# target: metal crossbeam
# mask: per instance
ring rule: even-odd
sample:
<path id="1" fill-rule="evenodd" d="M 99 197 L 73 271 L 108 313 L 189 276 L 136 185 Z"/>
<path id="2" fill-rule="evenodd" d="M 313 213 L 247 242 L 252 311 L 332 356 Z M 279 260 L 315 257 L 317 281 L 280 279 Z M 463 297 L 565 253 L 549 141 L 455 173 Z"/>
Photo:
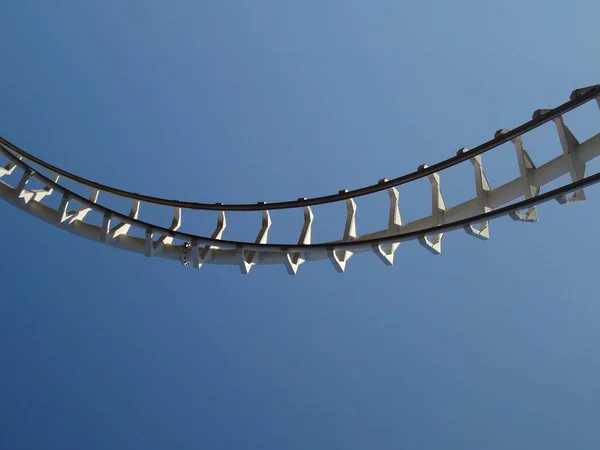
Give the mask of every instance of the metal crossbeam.
<path id="1" fill-rule="evenodd" d="M 350 259 L 357 253 L 372 251 L 385 265 L 393 265 L 395 255 L 401 242 L 416 239 L 431 253 L 440 254 L 443 234 L 456 229 L 464 229 L 468 234 L 481 239 L 489 239 L 489 220 L 507 215 L 518 221 L 533 222 L 538 220 L 537 205 L 555 199 L 562 204 L 582 201 L 586 199 L 584 188 L 600 181 L 600 173 L 585 177 L 586 164 L 600 155 L 600 133 L 581 143 L 565 123 L 563 114 L 593 99 L 600 105 L 600 85 L 574 91 L 570 101 L 554 109 L 535 111 L 532 121 L 512 130 L 499 130 L 492 141 L 470 150 L 463 148 L 454 157 L 431 166 L 422 165 L 413 173 L 392 180 L 382 179 L 375 185 L 351 191 L 343 190 L 337 194 L 310 199 L 302 198 L 295 201 L 241 205 L 205 204 L 167 200 L 130 193 L 83 179 L 42 161 L 0 138 L 0 155 L 8 161 L 0 169 L 0 178 L 20 175 L 15 186 L 0 179 L 0 199 L 51 224 L 77 235 L 118 248 L 152 257 L 172 259 L 199 269 L 205 263 L 237 265 L 246 275 L 254 265 L 282 264 L 291 275 L 296 274 L 300 265 L 309 261 L 328 259 L 338 272 L 345 272 Z M 519 176 L 505 184 L 492 189 L 483 170 L 483 154 L 510 140 L 515 148 Z M 399 204 L 399 186 L 424 177 L 428 177 L 431 187 L 431 215 L 408 223 L 402 221 Z M 346 207 L 346 219 L 341 241 L 313 242 L 314 215 L 310 205 L 332 203 L 344 200 Z M 448 206 L 442 196 L 440 171 L 467 161 L 472 165 L 474 173 L 474 197 L 458 205 Z M 360 236 L 357 231 L 357 197 L 387 190 L 389 198 L 388 222 L 385 229 Z M 562 153 L 542 166 L 536 166 L 524 146 L 524 134 L 548 122 L 554 123 Z M 303 208 L 304 221 L 297 244 L 268 244 L 268 233 L 272 224 L 270 209 Z M 261 211 L 261 227 L 253 243 L 222 239 L 226 224 L 225 214 L 227 210 Z M 210 237 L 180 232 L 183 216 L 188 209 L 217 210 L 217 227 Z M 169 228 L 143 221 L 140 217 L 141 203 L 149 203 L 172 209 L 173 218 Z M 103 205 L 98 199 L 117 194 L 131 201 L 131 208 L 126 215 Z M 564 175 L 569 175 L 572 183 L 542 194 L 541 188 Z M 87 197 L 58 184 L 60 178 L 72 181 L 88 189 Z M 60 195 L 60 204 L 56 210 L 43 202 L 52 195 Z M 86 220 L 93 210 L 102 217 L 101 224 Z M 33 180 L 43 185 L 43 189 L 27 189 L 28 184 Z M 130 234 L 132 228 L 142 231 L 142 239 Z M 79 206 L 74 209 L 68 209 L 73 202 Z"/>

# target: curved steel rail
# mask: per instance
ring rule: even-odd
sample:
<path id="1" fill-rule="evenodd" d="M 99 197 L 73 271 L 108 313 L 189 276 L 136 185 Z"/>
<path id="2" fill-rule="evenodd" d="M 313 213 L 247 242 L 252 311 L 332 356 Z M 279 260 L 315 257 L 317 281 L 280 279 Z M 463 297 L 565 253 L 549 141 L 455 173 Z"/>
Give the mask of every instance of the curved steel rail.
<path id="1" fill-rule="evenodd" d="M 48 170 L 89 188 L 96 189 L 114 195 L 153 204 L 197 210 L 234 211 L 256 211 L 286 209 L 320 205 L 360 197 L 402 185 L 444 170 L 493 149 L 550 121 L 578 107 L 600 95 L 600 85 L 574 90 L 569 101 L 551 110 L 548 110 L 522 125 L 472 149 L 468 153 L 460 154 L 423 169 L 372 185 L 352 190 L 342 190 L 336 194 L 332 194 L 313 198 L 300 198 L 296 200 L 273 202 L 259 202 L 248 204 L 202 203 L 167 199 L 126 191 L 89 180 L 52 165 L 28 153 L 0 136 L 0 144 L 9 149 L 14 153 Z"/>
<path id="2" fill-rule="evenodd" d="M 584 188 L 600 181 L 600 174 L 584 177 L 585 164 L 600 155 L 600 133 L 580 144 L 564 122 L 563 114 L 595 98 L 600 106 L 600 85 L 574 91 L 570 101 L 552 110 L 537 110 L 531 121 L 511 131 L 499 130 L 492 141 L 470 150 L 460 149 L 456 156 L 429 167 L 421 165 L 416 172 L 391 180 L 383 180 L 376 185 L 334 195 L 296 201 L 249 205 L 216 205 L 165 200 L 126 192 L 83 179 L 44 162 L 0 138 L 0 152 L 9 162 L 0 172 L 0 178 L 13 175 L 16 170 L 23 171 L 15 187 L 0 180 L 0 197 L 17 207 L 47 222 L 83 237 L 123 249 L 151 256 L 175 259 L 198 268 L 207 263 L 239 265 L 242 273 L 247 273 L 255 264 L 284 264 L 290 274 L 295 274 L 300 264 L 306 261 L 328 258 L 339 272 L 343 272 L 347 262 L 354 253 L 373 251 L 387 265 L 392 265 L 395 252 L 401 242 L 416 239 L 433 254 L 440 254 L 443 233 L 460 228 L 480 239 L 489 239 L 489 220 L 508 215 L 518 221 L 537 222 L 537 205 L 556 198 L 561 204 L 585 200 Z M 473 164 L 477 197 L 447 209 L 442 194 L 438 172 L 467 160 Z M 356 231 L 356 205 L 353 198 L 387 189 L 390 199 L 388 228 L 360 237 Z M 335 202 L 346 200 L 347 216 L 342 241 L 311 243 L 311 234 L 313 219 L 311 205 Z M 431 184 L 432 215 L 403 225 L 398 204 L 398 192 L 394 187 L 427 176 Z M 514 144 L 520 173 L 519 177 L 495 189 L 491 188 L 483 170 L 481 154 L 509 141 Z M 537 168 L 523 145 L 523 134 L 549 121 L 553 121 L 556 126 L 563 154 Z M 304 226 L 297 244 L 275 244 L 266 242 L 271 222 L 269 210 L 304 207 Z M 262 226 L 254 243 L 221 239 L 226 225 L 225 210 L 262 210 Z M 180 232 L 182 209 L 217 209 L 218 213 L 217 227 L 211 237 Z M 173 221 L 168 228 L 140 220 L 138 216 L 141 202 L 173 207 Z M 99 193 L 125 197 L 133 202 L 128 216 L 98 203 Z M 60 176 L 76 182 L 91 190 L 91 195 L 87 198 L 57 183 Z M 566 174 L 570 175 L 572 183 L 542 194 L 539 188 Z M 60 206 L 56 209 L 42 203 L 55 192 L 61 196 Z M 103 219 L 100 225 L 84 220 L 92 210 L 100 213 Z M 26 189 L 32 179 L 44 184 L 43 189 Z M 131 227 L 143 231 L 145 238 L 128 235 Z M 48 176 L 38 172 L 28 161 L 50 172 Z M 68 209 L 73 202 L 79 203 L 80 208 Z M 510 203 L 524 196 L 524 201 Z"/>

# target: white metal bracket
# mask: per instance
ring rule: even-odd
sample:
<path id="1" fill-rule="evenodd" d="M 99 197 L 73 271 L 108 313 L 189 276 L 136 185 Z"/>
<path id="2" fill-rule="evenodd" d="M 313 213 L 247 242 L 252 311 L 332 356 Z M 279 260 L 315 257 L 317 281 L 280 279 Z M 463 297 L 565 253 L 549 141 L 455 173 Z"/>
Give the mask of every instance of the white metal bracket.
<path id="1" fill-rule="evenodd" d="M 125 222 L 121 222 L 110 230 L 109 234 L 112 239 L 117 239 L 119 236 L 127 234 L 132 224 Z M 137 220 L 139 214 L 140 202 L 139 200 L 132 200 L 132 205 L 128 216 L 134 220 Z"/>
<path id="2" fill-rule="evenodd" d="M 198 248 L 198 243 L 196 239 L 192 244 L 193 249 L 192 254 L 192 258 L 193 268 L 199 269 L 204 263 L 204 262 L 212 260 L 214 249 L 218 249 L 218 246 L 207 245 L 202 248 Z M 223 233 L 226 227 L 226 219 L 224 211 L 218 211 L 217 220 L 217 225 L 215 230 L 211 236 L 211 239 L 221 239 Z"/>
<path id="3" fill-rule="evenodd" d="M 153 238 L 153 231 L 147 229 L 145 237 L 146 242 L 145 249 L 145 255 L 149 257 L 162 253 L 165 247 L 173 242 L 173 237 L 162 234 L 154 243 Z M 177 207 L 173 207 L 173 218 L 169 230 L 176 231 L 181 227 L 182 219 L 181 208 Z"/>
<path id="4" fill-rule="evenodd" d="M 0 178 L 4 177 L 5 176 L 9 176 L 13 173 L 15 168 L 17 167 L 15 163 L 11 162 L 8 162 L 4 167 L 0 167 Z M 22 156 L 18 156 L 19 161 L 20 160 L 24 159 L 23 158 Z"/>
<path id="5" fill-rule="evenodd" d="M 106 211 L 103 216 L 103 221 L 101 226 L 101 230 L 100 237 L 101 242 L 107 243 L 108 241 L 110 231 L 111 217 L 110 212 Z"/>
<path id="6" fill-rule="evenodd" d="M 260 253 L 256 251 L 249 251 L 247 255 L 243 248 L 239 248 L 237 250 L 242 274 L 248 274 L 252 266 L 260 262 Z M 263 244 L 267 243 L 268 236 L 268 232 L 272 222 L 271 223 L 270 215 L 268 210 L 263 210 L 262 213 L 261 227 L 255 241 L 256 244 Z"/>
<path id="7" fill-rule="evenodd" d="M 402 224 L 402 221 L 399 206 L 399 194 L 396 188 L 393 187 L 387 190 L 390 202 L 389 206 L 388 231 L 393 232 L 399 231 Z M 375 244 L 371 247 L 376 255 L 384 264 L 389 266 L 393 265 L 395 253 L 400 244 L 397 243 L 383 245 Z M 378 182 L 383 183 L 389 181 L 384 178 Z"/>
<path id="8" fill-rule="evenodd" d="M 314 216 L 310 207 L 306 206 L 303 210 L 304 220 L 304 224 L 297 244 L 311 244 L 312 225 L 314 218 Z M 287 270 L 290 275 L 296 275 L 299 265 L 305 262 L 306 256 L 304 252 L 293 252 L 295 253 L 286 252 L 285 265 Z"/>
<path id="9" fill-rule="evenodd" d="M 481 155 L 478 155 L 469 159 L 473 166 L 475 179 L 477 207 L 480 214 L 486 213 L 492 210 L 490 199 L 490 194 L 491 188 L 483 170 L 482 163 L 482 159 Z M 471 225 L 464 226 L 465 231 L 470 235 L 483 240 L 489 239 L 489 221 L 484 221 L 477 226 Z M 461 148 L 457 153 L 457 155 L 467 154 L 469 150 L 465 148 Z"/>
<path id="10" fill-rule="evenodd" d="M 431 184 L 432 204 L 432 215 L 435 226 L 444 225 L 446 206 L 442 194 L 440 186 L 440 179 L 439 174 L 435 173 L 427 176 Z M 439 233 L 429 237 L 424 235 L 418 238 L 420 244 L 430 252 L 436 255 L 441 254 L 441 243 L 444 233 Z M 422 165 L 417 169 L 421 171 L 427 168 L 427 165 Z"/>
<path id="11" fill-rule="evenodd" d="M 52 194 L 53 188 L 49 186 L 45 186 L 44 188 L 40 189 L 29 190 L 25 189 L 26 186 L 34 175 L 36 173 L 31 169 L 26 169 L 23 174 L 19 182 L 15 191 L 20 199 L 26 204 L 32 200 L 38 202 L 47 196 Z M 55 183 L 59 180 L 59 175 L 52 173 L 51 178 L 52 182 Z"/>
<path id="12" fill-rule="evenodd" d="M 527 199 L 533 198 L 539 194 L 540 188 L 534 184 L 534 179 L 533 174 L 536 167 L 530 156 L 524 146 L 522 136 L 519 136 L 511 140 L 516 150 L 516 154 L 520 172 L 520 178 L 522 185 L 523 196 Z M 509 215 L 514 220 L 525 222 L 538 222 L 538 216 L 537 209 L 534 205 L 533 207 L 528 208 L 526 212 L 516 211 Z M 508 132 L 508 130 L 500 129 L 495 134 L 495 138 Z"/>
<path id="13" fill-rule="evenodd" d="M 59 208 L 60 222 L 61 224 L 65 224 L 69 226 L 73 225 L 75 222 L 84 220 L 85 216 L 91 211 L 92 211 L 92 207 L 83 206 L 77 209 L 67 212 L 68 206 L 71 199 L 69 195 L 66 193 L 62 195 L 61 203 Z M 96 203 L 100 192 L 98 189 L 92 189 L 91 193 L 89 197 L 89 201 L 95 204 Z"/>
<path id="14" fill-rule="evenodd" d="M 346 202 L 347 215 L 343 237 L 342 241 L 345 242 L 351 241 L 355 239 L 357 235 L 356 230 L 356 214 L 357 206 L 353 199 L 347 199 Z M 328 252 L 328 256 L 337 272 L 342 273 L 345 271 L 346 264 L 353 254 L 353 252 L 346 250 L 338 250 L 330 249 Z M 347 190 L 343 190 L 342 192 L 347 192 Z"/>
<path id="15" fill-rule="evenodd" d="M 563 115 L 553 119 L 558 133 L 564 158 L 566 162 L 572 182 L 578 181 L 584 178 L 585 174 L 585 164 L 581 162 L 578 156 L 578 151 L 580 143 L 564 122 Z M 571 196 L 563 195 L 556 199 L 561 204 L 571 203 L 585 201 L 586 197 L 583 188 L 573 193 Z M 534 119 L 548 112 L 550 110 L 536 110 L 533 115 Z"/>

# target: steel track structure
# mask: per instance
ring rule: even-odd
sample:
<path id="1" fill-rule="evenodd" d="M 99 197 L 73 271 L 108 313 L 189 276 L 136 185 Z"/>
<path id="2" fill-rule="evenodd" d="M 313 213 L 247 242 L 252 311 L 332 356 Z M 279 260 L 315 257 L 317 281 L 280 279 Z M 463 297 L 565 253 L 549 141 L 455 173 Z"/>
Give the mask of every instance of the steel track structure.
<path id="1" fill-rule="evenodd" d="M 376 184 L 357 189 L 319 197 L 269 203 L 261 202 L 248 204 L 200 203 L 159 198 L 126 191 L 85 179 L 39 159 L 0 137 L 0 155 L 7 160 L 5 167 L 0 166 L 0 199 L 48 223 L 74 234 L 100 243 L 147 256 L 178 260 L 184 265 L 199 268 L 205 264 L 238 265 L 242 274 L 247 274 L 254 265 L 277 264 L 285 266 L 289 274 L 296 274 L 300 265 L 309 261 L 329 259 L 338 272 L 344 272 L 348 261 L 355 253 L 374 252 L 385 265 L 392 265 L 400 243 L 415 239 L 433 254 L 441 254 L 442 237 L 447 232 L 463 228 L 469 235 L 482 239 L 489 239 L 490 220 L 505 216 L 524 222 L 537 222 L 537 205 L 554 200 L 562 204 L 585 201 L 584 188 L 600 182 L 600 173 L 585 176 L 586 164 L 600 155 L 600 133 L 580 143 L 565 123 L 563 115 L 594 99 L 600 108 L 600 85 L 574 90 L 569 101 L 553 109 L 537 110 L 530 121 L 512 130 L 498 130 L 493 139 L 473 149 L 460 149 L 455 156 L 430 166 L 421 165 L 416 171 L 391 180 L 383 179 Z M 386 190 L 389 196 L 388 228 L 370 234 L 358 235 L 356 224 L 356 198 Z M 473 165 L 475 198 L 447 208 L 442 194 L 439 172 L 467 161 Z M 347 213 L 342 240 L 312 243 L 312 228 L 314 217 L 311 206 L 328 204 L 345 201 Z M 427 176 L 431 186 L 431 215 L 408 223 L 403 223 L 400 212 L 398 187 Z M 514 145 L 519 172 L 518 177 L 496 188 L 491 188 L 483 169 L 482 154 L 509 142 Z M 562 151 L 558 156 L 537 168 L 524 146 L 523 135 L 549 122 L 554 122 Z M 297 243 L 268 243 L 268 234 L 271 224 L 270 210 L 302 208 L 304 223 Z M 227 211 L 262 211 L 262 225 L 254 242 L 223 239 Z M 217 225 L 211 237 L 179 232 L 185 210 L 208 210 L 217 212 Z M 167 228 L 139 218 L 143 203 L 171 209 L 173 213 L 172 224 Z M 100 201 L 108 196 L 124 198 L 132 203 L 129 213 L 122 213 L 108 207 Z M 569 175 L 572 182 L 544 193 L 540 189 L 564 175 Z M 87 197 L 59 183 L 61 179 L 69 180 L 87 191 Z M 61 196 L 58 208 L 46 204 L 51 196 Z M 92 211 L 99 213 L 100 221 L 86 220 Z M 28 188 L 32 180 L 41 185 L 41 189 Z M 4 180 L 15 177 L 17 182 L 11 184 Z M 134 229 L 144 237 L 132 236 Z"/>

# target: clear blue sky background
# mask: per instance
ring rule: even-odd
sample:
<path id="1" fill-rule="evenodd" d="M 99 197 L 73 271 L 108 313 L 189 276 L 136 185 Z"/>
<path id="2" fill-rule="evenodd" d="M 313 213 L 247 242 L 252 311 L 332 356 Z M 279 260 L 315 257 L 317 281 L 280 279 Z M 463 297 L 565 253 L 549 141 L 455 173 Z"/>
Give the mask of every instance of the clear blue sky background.
<path id="1" fill-rule="evenodd" d="M 0 203 L 0 449 L 462 449 L 597 449 L 600 445 L 600 387 L 598 273 L 598 188 L 590 188 L 587 205 L 542 207 L 538 225 L 519 224 L 503 219 L 492 224 L 492 240 L 484 243 L 457 232 L 444 236 L 444 255 L 435 258 L 413 242 L 400 246 L 395 267 L 384 267 L 372 254 L 355 256 L 342 276 L 326 261 L 302 266 L 297 277 L 289 277 L 283 267 L 255 267 L 250 276 L 239 276 L 237 267 L 205 267 L 198 272 L 169 261 L 147 259 L 76 238 Z M 434 1 L 412 2 L 339 0 L 299 1 L 20 1 L 2 5 L 0 134 L 38 156 L 81 175 L 122 188 L 165 197 L 214 202 L 269 201 L 331 193 L 402 174 L 488 140 L 498 128 L 511 128 L 529 119 L 532 111 L 566 102 L 572 89 L 600 82 L 598 1 Z M 358 201 L 358 232 L 374 231 L 386 225 L 386 193 Z M 472 170 L 468 165 L 441 174 L 448 205 L 473 197 Z M 315 240 L 340 238 L 344 221 L 344 205 L 316 209 Z M 518 175 L 513 148 L 504 147 L 484 162 L 494 187 Z M 427 181 L 400 190 L 404 219 L 413 220 L 429 212 Z M 295 240 L 301 226 L 301 212 L 273 213 L 272 238 L 277 241 Z M 541 163 L 561 153 L 552 127 L 526 141 L 535 160 Z M 590 104 L 568 119 L 582 140 L 600 130 L 600 112 Z M 253 239 L 259 227 L 259 214 L 245 218 L 232 213 L 226 238 Z M 214 214 L 184 218 L 184 230 L 211 233 Z"/>

